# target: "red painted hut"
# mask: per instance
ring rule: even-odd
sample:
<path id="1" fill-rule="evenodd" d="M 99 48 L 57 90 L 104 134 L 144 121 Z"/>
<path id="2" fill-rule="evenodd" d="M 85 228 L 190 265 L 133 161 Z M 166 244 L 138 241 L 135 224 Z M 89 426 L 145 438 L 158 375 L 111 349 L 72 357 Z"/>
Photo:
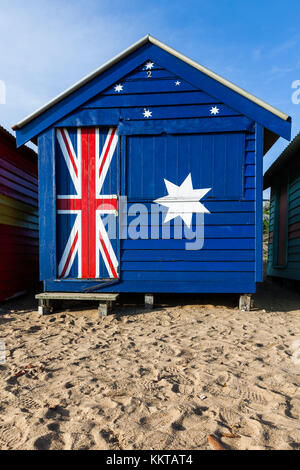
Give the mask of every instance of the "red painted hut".
<path id="1" fill-rule="evenodd" d="M 34 285 L 38 279 L 38 201 L 37 162 L 37 154 L 31 149 L 24 146 L 20 149 L 16 149 L 16 140 L 10 133 L 0 126 L 0 302 L 20 293 Z"/>

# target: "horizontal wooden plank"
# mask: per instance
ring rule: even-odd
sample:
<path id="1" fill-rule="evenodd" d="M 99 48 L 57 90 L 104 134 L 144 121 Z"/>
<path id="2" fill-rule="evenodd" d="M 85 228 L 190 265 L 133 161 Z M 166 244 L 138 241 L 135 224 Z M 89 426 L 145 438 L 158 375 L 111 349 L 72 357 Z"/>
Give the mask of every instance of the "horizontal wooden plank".
<path id="1" fill-rule="evenodd" d="M 17 166 L 12 164 L 12 163 L 7 161 L 0 157 L 0 167 L 5 169 L 11 172 L 12 173 L 14 173 L 25 180 L 29 181 L 30 182 L 37 186 L 38 182 L 38 181 L 37 177 L 30 174 L 26 172 Z"/>
<path id="2" fill-rule="evenodd" d="M 38 253 L 25 253 L 9 252 L 1 255 L 0 266 L 0 271 L 4 272 L 8 272 L 12 271 L 17 272 L 20 270 L 23 272 L 27 272 L 28 267 L 27 269 L 26 265 L 35 265 L 35 271 L 37 271 L 38 263 Z M 19 269 L 20 264 L 23 265 Z"/>
<path id="3" fill-rule="evenodd" d="M 6 217 L 11 217 L 17 220 L 25 221 L 30 222 L 37 224 L 38 224 L 38 216 L 34 214 L 31 214 L 27 212 L 25 212 L 9 205 L 3 204 L 2 203 L 1 198 L 0 201 L 0 224 L 1 222 L 1 217 L 8 216 Z"/>
<path id="4" fill-rule="evenodd" d="M 37 238 L 36 238 L 17 236 L 12 237 L 12 236 L 0 234 L 0 243 L 3 247 L 7 247 L 7 249 L 17 249 L 17 247 L 25 248 L 32 247 L 35 249 L 37 248 L 39 244 L 38 235 L 38 230 L 37 233 Z M 3 227 L 12 227 L 12 226 L 5 225 L 1 225 L 1 230 L 2 228 Z M 14 228 L 22 229 L 20 227 L 13 227 Z"/>
<path id="5" fill-rule="evenodd" d="M 205 104 L 221 104 L 214 98 L 201 91 L 190 91 L 186 92 L 159 93 L 155 94 L 153 93 L 139 94 L 129 94 L 125 95 L 121 94 L 107 95 L 99 95 L 83 105 L 82 108 L 110 108 L 133 107 L 143 107 L 172 105 Z"/>
<path id="6" fill-rule="evenodd" d="M 249 164 L 248 163 L 245 167 L 245 176 L 251 177 L 255 177 L 255 165 Z"/>
<path id="7" fill-rule="evenodd" d="M 12 244 L 5 244 L 4 246 L 0 246 L 0 258 L 4 258 L 4 256 L 7 256 L 14 255 L 18 256 L 23 254 L 27 256 L 31 256 L 35 257 L 38 256 L 38 245 L 22 244 L 10 243 Z"/>
<path id="8" fill-rule="evenodd" d="M 289 233 L 295 231 L 299 231 L 300 229 L 300 222 L 295 222 L 291 224 L 288 227 L 288 231 Z"/>
<path id="9" fill-rule="evenodd" d="M 163 282 L 166 281 L 179 281 L 183 282 L 190 281 L 206 281 L 217 282 L 223 280 L 235 280 L 239 278 L 242 280 L 247 280 L 249 281 L 253 280 L 254 272 L 245 271 L 233 272 L 226 271 L 210 272 L 206 271 L 198 272 L 194 272 L 188 271 L 184 272 L 180 271 L 178 272 L 174 271 L 170 272 L 170 271 L 165 272 L 155 271 L 126 271 L 122 273 L 122 280 L 135 281 L 153 281 L 158 280 Z"/>
<path id="10" fill-rule="evenodd" d="M 244 192 L 244 199 L 250 201 L 255 201 L 255 196 L 256 198 L 255 191 L 254 189 L 248 189 L 246 188 Z"/>
<path id="11" fill-rule="evenodd" d="M 20 237 L 32 239 L 38 239 L 38 231 L 34 230 L 16 227 L 10 226 L 8 225 L 0 224 L 0 241 L 1 241 L 7 237 L 12 240 L 16 240 L 15 239 Z"/>
<path id="12" fill-rule="evenodd" d="M 267 271 L 269 276 L 277 277 L 287 279 L 300 280 L 300 271 L 296 269 L 286 268 L 283 269 L 274 267 L 272 265 L 268 265 L 268 271 Z"/>
<path id="13" fill-rule="evenodd" d="M 160 273 L 167 272 L 182 272 L 186 273 L 189 272 L 193 273 L 206 272 L 255 272 L 255 262 L 250 262 L 240 261 L 236 262 L 230 261 L 225 262 L 215 261 L 211 261 L 207 262 L 203 261 L 169 261 L 165 262 L 161 261 L 125 261 L 121 263 L 122 278 L 127 272 L 138 271 L 143 273 L 157 271 Z M 186 277 L 184 273 L 183 278 Z"/>
<path id="14" fill-rule="evenodd" d="M 181 249 L 183 250 L 161 250 L 157 249 L 149 250 L 139 250 L 121 250 L 121 261 L 180 261 L 255 261 L 255 250 L 204 250 L 192 251 Z"/>
<path id="15" fill-rule="evenodd" d="M 174 88 L 175 86 L 175 82 L 179 78 L 171 72 L 167 70 L 162 68 L 156 69 L 154 68 L 149 71 L 144 66 L 144 70 L 136 70 L 133 72 L 124 77 L 124 79 L 120 81 L 122 85 L 127 82 L 129 81 L 142 80 L 165 79 L 169 79 L 174 81 Z M 151 72 L 151 77 L 149 77 L 149 72 Z"/>
<path id="16" fill-rule="evenodd" d="M 185 250 L 186 246 L 187 240 L 143 240 L 139 239 L 137 240 L 121 240 L 121 248 L 125 250 L 151 250 L 155 249 L 162 250 Z M 241 238 L 205 239 L 204 245 L 202 248 L 206 250 L 214 250 L 212 249 L 221 250 L 229 249 L 236 250 L 243 250 L 247 249 L 251 250 L 255 248 L 255 237 L 251 238 Z"/>
<path id="17" fill-rule="evenodd" d="M 176 90 L 175 88 L 174 79 L 163 79 L 163 80 L 152 78 L 153 79 L 148 79 L 133 81 L 122 82 L 123 89 L 120 93 L 125 94 L 129 94 L 136 93 L 134 94 L 145 93 L 168 93 Z M 197 88 L 190 84 L 182 80 L 179 88 L 178 86 L 178 92 L 185 91 L 194 90 L 198 90 Z M 113 86 L 107 89 L 103 93 L 103 95 L 115 94 L 115 83 Z"/>
<path id="18" fill-rule="evenodd" d="M 1 176 L 0 177 L 0 192 L 5 195 L 4 191 L 6 187 L 7 188 L 14 191 L 19 193 L 22 195 L 28 196 L 34 200 L 37 200 L 37 192 L 27 188 L 21 185 L 11 181 Z"/>
<path id="19" fill-rule="evenodd" d="M 22 187 L 27 188 L 36 193 L 38 192 L 37 184 L 26 180 L 26 179 L 20 177 L 13 173 L 12 172 L 0 167 L 0 177 L 2 178 L 2 182 L 6 180 L 10 186 L 10 182 L 16 183 Z"/>
<path id="20" fill-rule="evenodd" d="M 245 188 L 248 188 L 255 189 L 256 185 L 256 178 L 252 176 L 247 176 L 245 179 Z"/>
<path id="21" fill-rule="evenodd" d="M 294 253 L 289 251 L 288 256 L 288 262 L 298 262 L 299 264 L 299 270 L 300 268 L 300 251 Z"/>
<path id="22" fill-rule="evenodd" d="M 300 237 L 300 230 L 297 230 L 290 232 L 288 235 L 289 240 L 295 239 L 296 237 L 296 239 Z"/>
<path id="23" fill-rule="evenodd" d="M 192 280 L 190 281 L 185 281 L 182 279 L 179 281 L 145 281 L 141 280 L 127 281 L 123 281 L 110 287 L 106 287 L 101 291 L 110 292 L 154 293 L 253 293 L 257 290 L 253 273 L 227 273 L 218 279 L 215 276 L 213 280 L 205 278 L 199 281 Z M 57 292 L 60 291 L 74 292 L 97 285 L 97 281 L 78 281 L 74 280 L 64 281 L 45 281 L 45 290 Z M 228 274 L 234 274 L 233 278 Z"/>
<path id="24" fill-rule="evenodd" d="M 289 194 L 289 199 L 290 203 L 293 202 L 297 201 L 297 199 L 299 203 L 300 195 L 300 191 L 296 190 L 298 191 L 294 191 L 293 193 Z"/>
<path id="25" fill-rule="evenodd" d="M 0 142 L 0 155 L 2 160 L 5 160 L 28 174 L 32 175 L 33 177 L 37 178 L 37 156 L 32 155 L 32 153 L 28 154 L 26 146 L 18 149 L 14 146 L 8 144 L 2 139 Z"/>
<path id="26" fill-rule="evenodd" d="M 172 210 L 169 211 L 165 208 L 156 204 L 151 206 L 150 204 L 135 204 L 128 207 L 128 211 L 127 218 L 124 218 L 124 222 L 120 221 L 121 226 L 130 223 L 138 217 L 140 218 L 142 225 L 150 225 L 154 226 L 161 225 L 167 213 L 172 214 Z M 255 225 L 255 212 L 227 212 L 223 213 L 210 211 L 212 213 L 204 215 L 204 226 L 225 225 Z M 168 223 L 171 225 L 184 225 L 183 221 L 179 216 Z M 121 208 L 120 214 L 126 215 L 125 208 Z M 205 206 L 209 211 L 209 203 L 204 202 Z"/>
<path id="27" fill-rule="evenodd" d="M 248 164 L 253 164 L 254 166 L 255 162 L 255 152 L 245 152 L 245 163 Z"/>
<path id="28" fill-rule="evenodd" d="M 0 192 L 1 194 L 17 200 L 18 201 L 31 205 L 36 208 L 38 204 L 38 200 L 37 197 L 31 197 L 23 194 L 10 187 L 4 185 L 0 183 Z"/>
<path id="29" fill-rule="evenodd" d="M 298 192 L 300 192 L 300 179 L 296 179 L 294 183 L 290 183 L 289 186 L 289 195 L 291 196 Z"/>
<path id="30" fill-rule="evenodd" d="M 209 211 L 213 214 L 219 214 L 224 217 L 231 217 L 231 214 L 238 213 L 248 213 L 247 217 L 255 211 L 255 203 L 243 200 L 218 200 L 207 198 L 205 201 L 205 205 Z M 136 203 L 138 204 L 140 203 L 144 204 L 147 209 L 148 213 L 151 211 L 154 213 L 160 212 L 163 208 L 158 204 L 154 204 L 152 199 L 141 199 L 133 198 L 135 199 L 127 198 L 127 209 L 125 205 L 121 205 L 120 209 L 120 213 L 127 213 L 128 207 Z M 237 217 L 234 214 L 233 217 Z M 142 210 L 142 206 L 140 209 Z"/>
<path id="31" fill-rule="evenodd" d="M 194 133 L 210 133 L 233 132 L 241 132 L 250 128 L 253 124 L 250 120 L 245 117 L 237 116 L 229 116 L 231 117 L 198 118 L 182 119 L 154 120 L 156 119 L 135 121 L 120 121 L 115 117 L 116 126 L 119 122 L 118 131 L 119 135 L 152 135 L 165 133 L 169 134 Z M 99 123 L 106 119 L 109 121 L 107 116 L 100 116 L 102 110 L 95 110 L 99 115 L 94 116 L 94 120 Z M 78 116 L 77 121 L 71 117 L 62 122 L 71 125 L 78 121 Z M 86 122 L 81 117 L 79 116 L 79 122 Z M 83 110 L 86 112 L 90 110 Z"/>
<path id="32" fill-rule="evenodd" d="M 28 204 L 25 204 L 12 198 L 0 194 L 0 205 L 10 207 L 31 215 L 34 215 L 38 217 L 38 211 L 37 207 L 34 207 Z"/>
<path id="33" fill-rule="evenodd" d="M 0 210 L 0 224 L 8 225 L 25 228 L 34 230 L 38 230 L 38 223 L 33 223 L 24 219 L 16 218 L 8 216 L 1 214 L 1 207 Z"/>
<path id="34" fill-rule="evenodd" d="M 24 280 L 22 281 L 17 281 L 15 282 L 9 281 L 7 285 L 6 286 L 1 283 L 0 288 L 0 301 L 8 300 L 16 295 L 19 295 L 25 292 L 26 292 L 27 288 L 35 286 L 36 280 L 32 280 L 32 282 L 26 282 L 26 284 L 24 284 Z"/>
<path id="35" fill-rule="evenodd" d="M 34 265 L 33 264 L 30 268 L 22 269 L 12 269 L 8 271 L 8 270 L 2 271 L 4 270 L 0 270 L 0 280 L 1 284 L 5 280 L 14 282 L 19 281 L 23 281 L 23 284 L 26 285 L 26 283 L 30 283 L 30 279 L 37 279 L 38 277 L 38 266 L 36 262 L 36 266 Z"/>
<path id="36" fill-rule="evenodd" d="M 246 151 L 255 151 L 255 140 L 246 140 L 246 148 L 245 146 Z"/>
<path id="37" fill-rule="evenodd" d="M 211 104 L 200 104 L 198 105 L 188 105 L 158 106 L 152 106 L 147 108 L 151 113 L 151 119 L 173 119 L 192 118 L 205 117 L 213 119 L 216 117 L 211 114 Z M 120 118 L 126 120 L 141 120 L 145 119 L 144 113 L 146 108 L 144 107 L 136 107 L 132 108 L 120 108 L 119 110 Z M 218 106 L 219 110 L 218 117 L 237 116 L 241 114 L 222 104 Z M 117 110 L 112 111 L 111 108 L 95 108 L 99 113 L 100 111 L 107 117 Z"/>
<path id="38" fill-rule="evenodd" d="M 228 226 L 226 225 L 212 226 L 205 224 L 204 231 L 204 239 L 215 238 L 219 239 L 226 238 L 250 238 L 255 237 L 255 225 L 232 225 Z M 131 228 L 121 226 L 120 229 L 121 237 L 125 238 L 127 233 L 130 232 Z M 184 233 L 191 233 L 196 230 L 196 226 L 192 226 L 192 228 L 189 232 L 186 228 Z M 143 226 L 149 228 L 148 232 L 150 231 L 150 226 Z M 171 235 L 173 231 L 171 226 Z M 160 226 L 160 234 L 162 230 Z M 171 244 L 173 240 L 169 240 Z M 203 238 L 202 236 L 198 238 Z M 144 232 L 146 233 L 146 229 Z M 148 233 L 148 237 L 150 236 Z"/>
<path id="39" fill-rule="evenodd" d="M 96 293 L 92 292 L 88 293 L 79 293 L 57 292 L 52 293 L 48 292 L 43 292 L 45 293 L 38 294 L 34 297 L 37 299 L 47 300 L 48 299 L 53 300 L 57 299 L 64 300 L 72 300 L 95 301 L 116 301 L 120 295 L 116 293 Z"/>
<path id="40" fill-rule="evenodd" d="M 152 64 L 152 70 L 164 70 L 164 67 L 157 63 L 152 60 L 150 61 Z M 148 59 L 146 62 L 138 66 L 135 70 L 140 71 L 145 71 L 147 66 L 147 64 L 149 61 Z"/>
<path id="41" fill-rule="evenodd" d="M 288 215 L 298 214 L 299 213 L 300 205 L 300 198 L 297 198 L 297 199 L 293 201 L 289 201 L 288 211 Z"/>

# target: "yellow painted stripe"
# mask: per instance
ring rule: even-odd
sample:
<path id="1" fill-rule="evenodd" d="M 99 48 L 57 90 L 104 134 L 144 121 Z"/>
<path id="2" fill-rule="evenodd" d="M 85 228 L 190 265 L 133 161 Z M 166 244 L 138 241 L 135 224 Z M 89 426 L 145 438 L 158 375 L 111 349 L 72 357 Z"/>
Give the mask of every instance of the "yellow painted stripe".
<path id="1" fill-rule="evenodd" d="M 0 223 L 2 224 L 9 225 L 26 228 L 33 230 L 38 230 L 38 224 L 36 223 L 31 223 L 30 221 L 17 219 L 13 217 L 7 216 L 0 214 Z"/>
<path id="2" fill-rule="evenodd" d="M 29 205 L 16 201 L 13 199 L 6 196 L 0 195 L 0 223 L 3 224 L 26 228 L 34 230 L 38 230 L 38 220 L 37 209 L 36 209 Z"/>
<path id="3" fill-rule="evenodd" d="M 30 221 L 34 223 L 38 223 L 38 219 L 37 215 L 32 215 L 20 210 L 4 205 L 1 204 L 1 201 L 0 204 L 0 215 L 12 217 L 21 220 L 25 220 Z"/>

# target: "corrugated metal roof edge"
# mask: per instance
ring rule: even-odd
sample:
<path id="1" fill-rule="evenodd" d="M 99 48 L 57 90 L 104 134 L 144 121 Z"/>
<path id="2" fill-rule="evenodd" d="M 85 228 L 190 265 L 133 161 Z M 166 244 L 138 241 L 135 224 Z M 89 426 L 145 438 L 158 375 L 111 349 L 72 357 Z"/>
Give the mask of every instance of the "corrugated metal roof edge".
<path id="1" fill-rule="evenodd" d="M 286 121 L 290 119 L 288 115 L 272 106 L 217 74 L 165 44 L 148 34 L 116 56 L 79 81 L 38 109 L 11 127 L 14 130 L 20 129 L 51 107 L 103 72 L 119 61 L 127 56 L 143 45 L 149 42 L 157 46 L 173 55 L 197 69 L 219 82 L 274 114 Z"/>
<path id="2" fill-rule="evenodd" d="M 299 159 L 300 157 L 300 131 L 295 137 L 283 151 L 266 172 L 264 176 L 264 189 L 268 189 L 271 185 L 272 181 L 272 177 L 282 168 L 282 166 L 289 162 L 290 159 L 295 156 L 295 154 L 299 149 Z"/>

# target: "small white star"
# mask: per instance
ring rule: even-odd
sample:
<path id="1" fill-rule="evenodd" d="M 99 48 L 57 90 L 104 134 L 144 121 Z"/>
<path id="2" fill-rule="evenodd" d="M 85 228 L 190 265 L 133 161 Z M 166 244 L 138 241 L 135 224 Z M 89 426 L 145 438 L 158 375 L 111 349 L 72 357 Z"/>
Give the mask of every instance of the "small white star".
<path id="1" fill-rule="evenodd" d="M 180 86 L 181 82 L 177 80 L 175 83 L 175 86 Z"/>
<path id="2" fill-rule="evenodd" d="M 210 109 L 210 113 L 213 115 L 219 114 L 219 110 L 220 111 L 218 107 L 216 106 L 215 106 Z"/>
<path id="3" fill-rule="evenodd" d="M 148 118 L 152 117 L 152 112 L 148 109 L 144 109 L 144 113 L 143 114 L 144 118 Z"/>
<path id="4" fill-rule="evenodd" d="M 115 92 L 119 93 L 119 92 L 123 91 L 123 85 L 121 84 L 119 84 L 114 87 Z"/>
<path id="5" fill-rule="evenodd" d="M 145 68 L 146 66 L 146 70 L 150 70 L 154 67 L 154 63 L 150 61 L 147 62 Z"/>

